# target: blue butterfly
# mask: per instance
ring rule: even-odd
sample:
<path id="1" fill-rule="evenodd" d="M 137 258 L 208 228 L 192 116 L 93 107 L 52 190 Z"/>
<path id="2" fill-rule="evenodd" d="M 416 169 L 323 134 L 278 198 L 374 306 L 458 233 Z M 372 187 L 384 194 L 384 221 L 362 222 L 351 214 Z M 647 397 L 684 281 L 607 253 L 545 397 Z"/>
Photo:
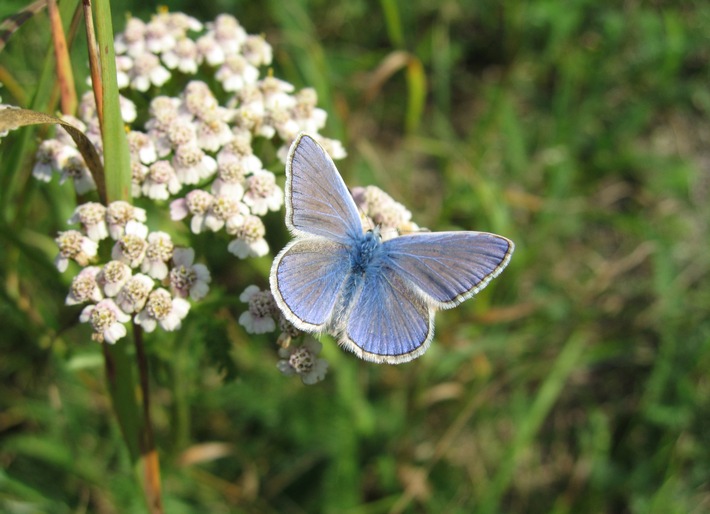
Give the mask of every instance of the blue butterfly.
<path id="1" fill-rule="evenodd" d="M 325 332 L 337 337 L 341 345 L 363 359 L 380 363 L 398 364 L 417 358 L 426 351 L 434 335 L 434 314 L 436 310 L 452 308 L 480 291 L 507 266 L 514 249 L 513 242 L 502 236 L 481 232 L 424 232 L 405 235 L 382 241 L 378 229 L 364 230 L 356 205 L 329 155 L 310 135 L 300 134 L 293 143 L 287 159 L 285 199 L 287 227 L 295 238 L 275 257 L 270 274 L 271 291 L 283 315 L 298 329 L 308 332 Z"/>

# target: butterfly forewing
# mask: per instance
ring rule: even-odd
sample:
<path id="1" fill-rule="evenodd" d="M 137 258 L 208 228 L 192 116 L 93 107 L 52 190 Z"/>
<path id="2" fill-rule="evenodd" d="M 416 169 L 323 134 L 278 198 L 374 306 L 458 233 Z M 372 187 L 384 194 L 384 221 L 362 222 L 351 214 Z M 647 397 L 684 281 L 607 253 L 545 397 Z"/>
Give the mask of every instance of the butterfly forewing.
<path id="1" fill-rule="evenodd" d="M 320 330 L 330 317 L 346 276 L 349 271 L 349 258 L 347 249 L 342 244 L 321 238 L 312 238 L 298 239 L 287 246 L 275 259 L 271 275 L 271 288 L 277 303 L 291 323 L 303 330 Z"/>
<path id="2" fill-rule="evenodd" d="M 303 134 L 294 142 L 288 157 L 286 172 L 287 179 L 286 188 L 287 226 L 299 233 L 320 236 L 336 241 L 347 243 L 362 236 L 362 226 L 355 203 L 330 157 L 320 145 L 310 136 Z"/>
<path id="3" fill-rule="evenodd" d="M 450 308 L 477 293 L 487 285 L 491 279 L 498 275 L 509 262 L 514 246 L 511 241 L 498 235 L 482 232 L 441 232 L 437 233 L 418 233 L 394 238 L 383 243 L 388 266 L 430 298 L 432 305 L 438 308 Z"/>
<path id="4" fill-rule="evenodd" d="M 394 364 L 408 361 L 422 354 L 428 346 L 433 336 L 433 314 L 422 298 L 394 271 L 382 268 L 379 273 L 370 273 L 366 274 L 362 291 L 351 310 L 341 337 L 343 345 L 363 359 Z"/>

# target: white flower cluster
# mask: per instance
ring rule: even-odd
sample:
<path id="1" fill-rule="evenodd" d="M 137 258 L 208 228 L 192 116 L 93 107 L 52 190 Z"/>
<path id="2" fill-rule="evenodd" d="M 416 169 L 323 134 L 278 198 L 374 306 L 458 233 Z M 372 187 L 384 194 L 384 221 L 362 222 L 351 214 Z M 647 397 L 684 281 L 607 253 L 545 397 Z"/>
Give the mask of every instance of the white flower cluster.
<path id="1" fill-rule="evenodd" d="M 100 342 L 114 343 L 127 334 L 125 325 L 131 318 L 147 332 L 152 332 L 158 326 L 167 331 L 178 330 L 190 307 L 188 300 L 198 301 L 207 295 L 211 278 L 209 271 L 204 265 L 194 263 L 194 249 L 175 247 L 169 234 L 160 231 L 150 232 L 145 224 L 147 212 L 126 202 L 116 201 L 107 206 L 91 202 L 78 206 L 69 223 L 80 225 L 80 229 L 61 232 L 56 239 L 60 251 L 55 262 L 61 272 L 66 270 L 71 259 L 84 268 L 74 277 L 66 301 L 67 306 L 88 303 L 81 313 L 80 320 L 91 324 L 94 330 L 93 339 Z M 96 258 L 100 242 L 106 239 L 113 241 L 110 261 L 100 266 L 91 264 Z"/>
<path id="2" fill-rule="evenodd" d="M 310 337 L 306 337 L 305 343 L 298 345 L 292 344 L 293 339 L 299 338 L 304 334 L 287 321 L 278 308 L 269 290 L 260 290 L 256 285 L 250 285 L 240 296 L 240 300 L 248 304 L 248 310 L 240 315 L 239 322 L 245 328 L 248 333 L 259 334 L 273 332 L 276 328 L 276 319 L 281 332 L 278 341 L 280 346 L 279 355 L 282 359 L 277 363 L 277 368 L 285 375 L 298 375 L 304 384 L 311 385 L 323 380 L 327 372 L 328 362 L 318 357 L 322 348 L 321 343 Z"/>
<path id="3" fill-rule="evenodd" d="M 390 239 L 405 233 L 416 232 L 422 230 L 418 225 L 411 220 L 411 212 L 403 205 L 399 203 L 377 186 L 354 187 L 351 192 L 357 206 L 363 222 L 363 226 L 370 227 L 379 226 L 383 239 Z"/>
<path id="4" fill-rule="evenodd" d="M 154 201 L 169 201 L 172 220 L 189 220 L 193 233 L 225 230 L 232 238 L 226 248 L 240 259 L 264 256 L 269 252 L 262 215 L 282 208 L 283 194 L 273 173 L 265 169 L 261 159 L 253 153 L 254 138 L 277 139 L 280 145 L 277 154 L 284 163 L 291 142 L 302 130 L 316 135 L 326 122 L 326 112 L 318 108 L 315 90 L 308 88 L 294 93 L 294 86 L 270 75 L 260 78 L 259 67 L 271 64 L 272 49 L 261 36 L 249 35 L 232 15 L 221 15 L 206 25 L 182 13 L 159 12 L 147 23 L 135 18 L 129 18 L 124 32 L 117 35 L 115 44 L 120 87 L 125 95 L 148 96 L 149 113 L 138 113 L 131 99 L 121 97 L 121 115 L 130 128 L 127 135 L 131 156 L 133 198 L 144 197 Z M 60 128 L 56 138 L 44 141 L 39 148 L 32 175 L 45 182 L 58 172 L 62 182 L 72 179 L 78 193 L 83 194 L 97 187 L 72 139 Z M 88 93 L 82 98 L 78 119 L 66 115 L 63 119 L 85 132 L 101 154 L 102 144 L 93 94 Z M 191 79 L 177 96 L 150 95 L 152 86 L 169 89 L 171 77 L 185 79 L 197 73 L 211 73 L 221 85 L 223 90 L 215 92 L 203 81 Z M 338 141 L 319 138 L 335 159 L 345 157 L 345 151 Z M 142 128 L 132 126 L 136 119 L 146 119 Z"/>
<path id="5" fill-rule="evenodd" d="M 283 194 L 274 175 L 254 152 L 261 140 L 275 140 L 276 156 L 285 164 L 289 146 L 301 131 L 315 136 L 335 160 L 346 156 L 341 142 L 318 136 L 326 121 L 326 111 L 317 107 L 317 94 L 311 87 L 297 91 L 293 85 L 261 71 L 272 62 L 272 49 L 262 36 L 248 34 L 232 15 L 221 15 L 206 25 L 185 14 L 160 11 L 148 22 L 130 17 L 123 32 L 116 36 L 115 45 L 122 118 L 126 124 L 132 175 L 132 196 L 140 202 L 152 201 L 169 207 L 171 220 L 187 220 L 193 233 L 225 231 L 231 238 L 227 250 L 241 259 L 266 255 L 269 251 L 262 216 L 283 207 Z M 194 251 L 174 248 L 168 233 L 147 231 L 144 210 L 121 201 L 105 207 L 94 202 L 81 205 L 70 222 L 81 223 L 81 230 L 62 231 L 56 239 L 60 251 L 56 264 L 63 272 L 71 259 L 84 267 L 72 284 L 67 304 L 87 303 L 80 320 L 91 323 L 95 330 L 94 339 L 112 343 L 126 334 L 124 324 L 132 318 L 150 332 L 159 324 L 165 330 L 176 330 L 189 309 L 188 297 L 197 301 L 207 293 L 210 275 L 206 267 L 194 263 Z M 250 305 L 239 321 L 251 333 L 262 333 L 280 329 L 281 361 L 278 368 L 288 374 L 298 374 L 306 384 L 324 379 L 328 364 L 318 357 L 317 342 L 291 346 L 292 339 L 302 336 L 279 312 L 270 293 L 251 286 L 239 297 Z M 58 172 L 62 181 L 72 180 L 78 194 L 97 188 L 73 140 L 60 127 L 55 138 L 41 143 L 32 175 L 45 182 Z M 102 157 L 103 151 L 94 97 L 88 92 L 82 99 L 77 117 L 63 118 L 87 134 Z M 94 265 L 100 240 L 113 239 L 112 260 L 100 266 Z M 141 113 L 136 106 L 147 106 Z"/>

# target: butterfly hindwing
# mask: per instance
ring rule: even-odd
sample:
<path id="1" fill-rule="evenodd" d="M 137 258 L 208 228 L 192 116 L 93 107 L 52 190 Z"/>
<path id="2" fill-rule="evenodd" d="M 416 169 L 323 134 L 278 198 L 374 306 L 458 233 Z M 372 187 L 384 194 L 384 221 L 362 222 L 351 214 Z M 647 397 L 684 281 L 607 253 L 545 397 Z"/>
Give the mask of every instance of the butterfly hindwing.
<path id="1" fill-rule="evenodd" d="M 312 237 L 294 240 L 275 258 L 271 274 L 271 290 L 278 305 L 289 321 L 302 330 L 321 330 L 330 318 L 337 299 L 349 270 L 349 257 L 347 248 L 339 243 L 322 238 Z"/>
<path id="2" fill-rule="evenodd" d="M 408 361 L 421 355 L 427 348 L 433 336 L 433 313 L 426 303 L 397 272 L 387 268 L 382 268 L 376 271 L 366 274 L 361 292 L 350 310 L 347 320 L 342 328 L 341 343 L 360 357 L 367 360 L 394 364 Z"/>

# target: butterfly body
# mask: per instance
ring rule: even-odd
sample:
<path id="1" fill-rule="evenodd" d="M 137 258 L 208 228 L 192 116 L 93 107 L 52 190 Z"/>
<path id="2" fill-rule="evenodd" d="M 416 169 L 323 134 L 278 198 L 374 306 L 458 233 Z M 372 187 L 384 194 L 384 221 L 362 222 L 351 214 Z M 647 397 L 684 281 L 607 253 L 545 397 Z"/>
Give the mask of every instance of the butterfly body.
<path id="1" fill-rule="evenodd" d="M 313 332 L 326 332 L 338 337 L 340 344 L 363 359 L 394 364 L 408 361 L 424 353 L 434 336 L 434 310 L 451 308 L 480 291 L 507 265 L 513 252 L 514 244 L 504 237 L 483 232 L 426 232 L 410 234 L 383 241 L 378 228 L 364 230 L 355 204 L 330 157 L 309 135 L 300 135 L 292 145 L 287 164 L 286 203 L 287 225 L 296 238 L 275 257 L 270 277 L 272 293 L 278 305 L 288 320 L 301 330 Z"/>

